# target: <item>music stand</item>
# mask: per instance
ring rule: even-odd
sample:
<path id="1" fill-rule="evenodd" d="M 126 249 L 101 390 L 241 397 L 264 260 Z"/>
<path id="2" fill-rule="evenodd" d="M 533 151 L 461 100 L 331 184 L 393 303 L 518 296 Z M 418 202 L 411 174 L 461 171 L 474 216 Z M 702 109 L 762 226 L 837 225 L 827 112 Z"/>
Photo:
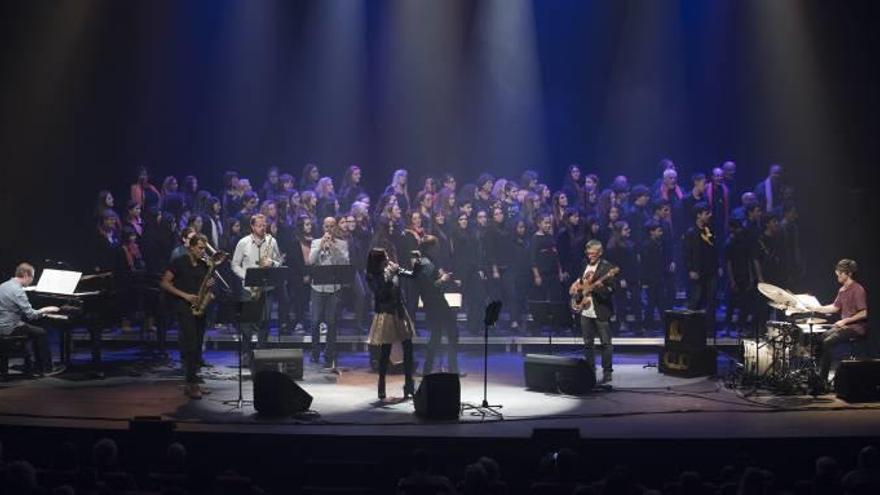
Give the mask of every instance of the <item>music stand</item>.
<path id="1" fill-rule="evenodd" d="M 483 399 L 480 406 L 475 406 L 471 404 L 463 404 L 460 410 L 473 410 L 475 415 L 479 415 L 485 418 L 487 415 L 503 419 L 503 414 L 498 410 L 504 407 L 500 404 L 490 405 L 487 398 L 488 380 L 488 336 L 489 328 L 493 326 L 497 323 L 502 305 L 502 301 L 494 300 L 485 308 L 484 323 L 484 351 L 483 362 L 484 366 L 483 381 Z"/>
<path id="2" fill-rule="evenodd" d="M 556 326 L 565 326 L 570 328 L 572 325 L 572 317 L 571 310 L 568 303 L 559 301 L 544 300 L 542 301 L 528 301 L 528 309 L 532 316 L 534 322 L 542 328 L 545 326 L 549 326 L 548 338 L 549 354 L 553 354 L 553 333 Z"/>
<path id="3" fill-rule="evenodd" d="M 349 264 L 344 265 L 312 265 L 310 269 L 311 285 L 339 285 L 340 289 L 352 285 L 355 274 L 355 268 Z M 334 354 L 330 372 L 339 375 L 341 372 L 336 363 L 337 356 Z M 312 346 L 318 346 L 320 343 L 320 333 L 317 342 L 312 342 Z M 322 322 L 312 322 L 319 324 Z"/>
<path id="4" fill-rule="evenodd" d="M 218 320 L 221 320 L 220 315 L 226 316 L 225 320 L 236 322 L 238 329 L 239 344 L 238 363 L 238 399 L 223 401 L 223 404 L 234 404 L 239 410 L 244 404 L 253 402 L 244 400 L 243 395 L 243 387 L 242 356 L 245 350 L 243 324 L 261 323 L 264 319 L 266 299 L 264 293 L 258 299 L 238 300 L 226 306 L 226 311 L 219 311 Z M 264 267 L 260 268 L 246 268 L 244 283 L 245 287 L 266 289 L 278 284 L 287 277 L 288 267 Z"/>

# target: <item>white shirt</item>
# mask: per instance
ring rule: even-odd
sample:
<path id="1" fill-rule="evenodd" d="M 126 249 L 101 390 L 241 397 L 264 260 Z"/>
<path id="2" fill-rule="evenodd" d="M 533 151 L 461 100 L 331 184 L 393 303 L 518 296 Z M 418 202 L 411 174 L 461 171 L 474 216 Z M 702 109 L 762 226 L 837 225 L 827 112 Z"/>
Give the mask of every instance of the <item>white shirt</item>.
<path id="1" fill-rule="evenodd" d="M 231 263 L 231 267 L 234 273 L 244 282 L 247 269 L 260 267 L 260 259 L 267 257 L 272 261 L 271 266 L 280 266 L 282 261 L 277 242 L 271 235 L 266 234 L 262 241 L 258 241 L 252 234 L 244 237 L 237 243 Z"/>
<path id="2" fill-rule="evenodd" d="M 595 307 L 592 300 L 592 296 L 591 294 L 586 297 L 589 301 L 589 305 L 588 308 L 581 311 L 581 315 L 588 318 L 597 318 L 597 315 L 595 311 Z M 587 265 L 582 278 L 583 280 L 589 279 L 590 276 L 595 273 L 598 268 L 598 262 L 594 265 Z"/>
<path id="3" fill-rule="evenodd" d="M 335 239 L 331 246 L 326 249 L 321 249 L 321 244 L 322 238 L 312 240 L 309 256 L 306 261 L 309 266 L 327 266 L 350 265 L 349 254 L 347 241 L 340 239 Z M 312 283 L 310 287 L 317 292 L 328 293 L 332 293 L 341 289 L 341 284 L 318 284 Z"/>

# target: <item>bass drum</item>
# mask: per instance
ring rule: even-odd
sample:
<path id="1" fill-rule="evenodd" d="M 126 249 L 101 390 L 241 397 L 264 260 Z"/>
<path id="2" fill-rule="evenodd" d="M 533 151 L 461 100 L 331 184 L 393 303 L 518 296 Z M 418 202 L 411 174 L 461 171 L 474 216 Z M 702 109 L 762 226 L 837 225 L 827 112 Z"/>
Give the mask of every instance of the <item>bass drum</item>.
<path id="1" fill-rule="evenodd" d="M 782 345 L 771 341 L 758 343 L 753 339 L 743 339 L 743 359 L 746 374 L 750 376 L 766 376 L 770 371 L 783 369 L 789 366 L 796 354 L 795 349 L 796 346 Z"/>

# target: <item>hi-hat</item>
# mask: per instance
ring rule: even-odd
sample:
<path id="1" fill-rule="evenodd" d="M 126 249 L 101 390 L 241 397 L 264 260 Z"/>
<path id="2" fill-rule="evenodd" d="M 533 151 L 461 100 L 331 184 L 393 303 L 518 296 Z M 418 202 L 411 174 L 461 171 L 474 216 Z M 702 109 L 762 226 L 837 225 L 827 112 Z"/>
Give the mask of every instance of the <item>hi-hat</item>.
<path id="1" fill-rule="evenodd" d="M 785 309 L 798 306 L 800 301 L 791 293 L 786 290 L 774 285 L 766 283 L 759 283 L 758 288 L 759 292 L 772 302 L 783 307 L 778 309 Z"/>

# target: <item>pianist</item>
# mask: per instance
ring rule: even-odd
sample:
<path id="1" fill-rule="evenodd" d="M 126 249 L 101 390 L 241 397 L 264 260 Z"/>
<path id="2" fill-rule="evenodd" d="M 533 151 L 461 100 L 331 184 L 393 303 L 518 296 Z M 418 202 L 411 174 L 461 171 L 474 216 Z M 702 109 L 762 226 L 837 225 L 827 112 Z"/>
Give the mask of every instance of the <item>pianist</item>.
<path id="1" fill-rule="evenodd" d="M 64 368 L 53 368 L 48 336 L 46 330 L 28 322 L 43 318 L 47 314 L 59 312 L 59 307 L 51 306 L 35 309 L 31 306 L 24 289 L 34 281 L 34 267 L 27 263 L 21 263 L 16 268 L 14 277 L 0 285 L 0 336 L 12 336 L 23 335 L 28 337 L 30 341 L 34 358 L 34 369 L 25 371 L 39 376 L 57 374 Z"/>

